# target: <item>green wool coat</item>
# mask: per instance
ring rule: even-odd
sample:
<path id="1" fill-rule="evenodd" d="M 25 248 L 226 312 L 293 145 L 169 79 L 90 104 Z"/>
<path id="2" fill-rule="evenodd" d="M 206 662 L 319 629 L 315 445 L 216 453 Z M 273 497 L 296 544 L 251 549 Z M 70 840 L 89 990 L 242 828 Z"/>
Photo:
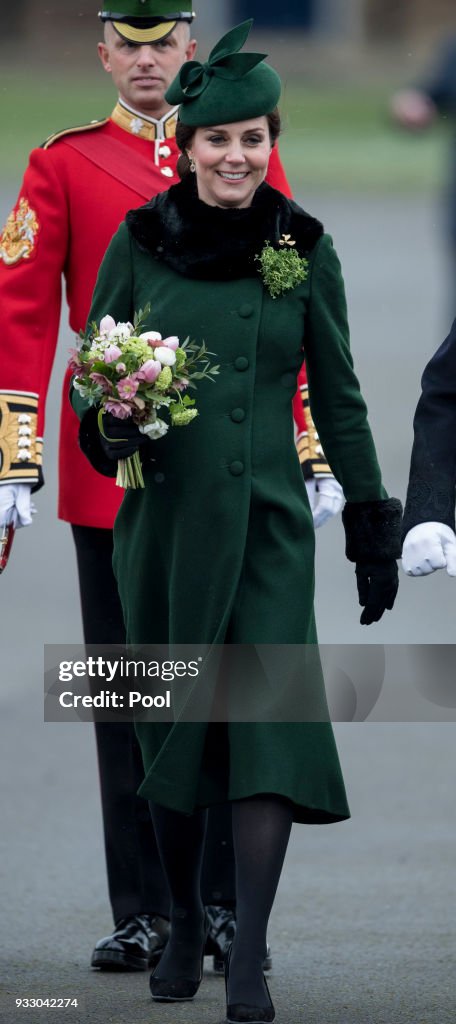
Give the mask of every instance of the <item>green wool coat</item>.
<path id="1" fill-rule="evenodd" d="M 294 441 L 292 400 L 304 354 L 306 358 L 313 416 L 328 461 L 349 502 L 377 500 L 385 496 L 365 408 L 350 355 L 345 296 L 339 261 L 329 236 L 323 233 L 310 253 L 307 280 L 274 300 L 257 272 L 237 279 L 206 281 L 180 273 L 141 247 L 123 223 L 110 245 L 100 271 L 89 319 L 97 322 L 109 312 L 117 321 L 133 320 L 134 311 L 152 304 L 147 329 L 205 341 L 221 368 L 215 384 L 204 380 L 195 394 L 200 416 L 185 428 L 173 428 L 153 445 L 153 461 L 144 464 L 145 490 L 127 490 L 116 521 L 114 565 L 130 643 L 223 644 L 314 644 L 314 527 Z M 231 722 L 227 726 L 179 721 L 172 724 L 137 724 L 146 777 L 140 791 L 143 797 L 189 814 L 198 806 L 246 797 L 261 792 L 281 794 L 293 801 L 296 822 L 333 822 L 350 816 L 330 721 Z M 76 395 L 73 404 L 82 413 L 81 401 Z M 274 683 L 280 692 L 280 671 Z"/>

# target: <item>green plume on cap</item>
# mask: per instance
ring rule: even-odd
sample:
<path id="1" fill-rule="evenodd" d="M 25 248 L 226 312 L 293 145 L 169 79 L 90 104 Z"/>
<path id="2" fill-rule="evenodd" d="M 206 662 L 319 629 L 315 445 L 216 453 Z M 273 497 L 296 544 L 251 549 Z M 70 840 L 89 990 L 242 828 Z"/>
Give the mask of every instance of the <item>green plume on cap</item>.
<path id="1" fill-rule="evenodd" d="M 277 73 L 263 62 L 267 54 L 251 52 L 239 53 L 249 34 L 254 19 L 249 19 L 226 33 L 213 48 L 206 63 L 195 61 L 186 62 L 166 92 L 166 101 L 171 105 L 180 105 L 179 117 L 183 123 L 194 126 L 235 121 L 268 113 L 276 106 L 281 93 L 281 82 Z"/>

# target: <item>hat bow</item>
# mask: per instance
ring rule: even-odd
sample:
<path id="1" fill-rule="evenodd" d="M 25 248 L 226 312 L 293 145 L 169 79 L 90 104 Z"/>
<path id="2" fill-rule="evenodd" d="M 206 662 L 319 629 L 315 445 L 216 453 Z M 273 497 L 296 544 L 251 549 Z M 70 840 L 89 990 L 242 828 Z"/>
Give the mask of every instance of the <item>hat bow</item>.
<path id="1" fill-rule="evenodd" d="M 209 84 L 210 80 L 214 76 L 228 81 L 232 81 L 243 77 L 258 64 L 262 62 L 267 55 L 260 53 L 239 53 L 247 38 L 254 19 L 249 19 L 234 28 L 224 35 L 210 53 L 207 62 L 189 61 L 182 68 L 179 74 L 168 91 L 167 98 L 170 103 L 179 105 L 202 94 Z"/>

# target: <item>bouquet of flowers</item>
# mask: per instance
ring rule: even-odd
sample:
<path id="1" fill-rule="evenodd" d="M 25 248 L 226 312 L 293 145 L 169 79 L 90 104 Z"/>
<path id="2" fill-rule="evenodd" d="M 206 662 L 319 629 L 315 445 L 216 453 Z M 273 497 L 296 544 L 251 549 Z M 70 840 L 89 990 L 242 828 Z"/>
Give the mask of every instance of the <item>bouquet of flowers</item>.
<path id="1" fill-rule="evenodd" d="M 110 413 L 121 420 L 132 419 L 142 433 L 152 440 L 163 437 L 171 426 L 186 426 L 198 415 L 195 400 L 183 392 L 196 387 L 196 382 L 205 379 L 213 380 L 220 367 L 210 365 L 208 357 L 213 355 L 203 343 L 199 344 L 187 338 L 182 343 L 174 336 L 163 339 L 159 333 L 154 331 L 140 332 L 151 310 L 148 306 L 135 315 L 133 323 L 117 323 L 109 314 L 102 319 L 99 326 L 94 321 L 85 335 L 81 331 L 78 347 L 71 352 L 70 368 L 75 375 L 73 386 L 91 406 L 99 407 L 98 426 L 104 437 L 103 414 Z M 140 456 L 137 450 L 131 457 L 119 460 L 117 482 L 118 486 L 136 488 L 144 486 Z M 168 420 L 158 417 L 158 411 L 163 409 Z"/>

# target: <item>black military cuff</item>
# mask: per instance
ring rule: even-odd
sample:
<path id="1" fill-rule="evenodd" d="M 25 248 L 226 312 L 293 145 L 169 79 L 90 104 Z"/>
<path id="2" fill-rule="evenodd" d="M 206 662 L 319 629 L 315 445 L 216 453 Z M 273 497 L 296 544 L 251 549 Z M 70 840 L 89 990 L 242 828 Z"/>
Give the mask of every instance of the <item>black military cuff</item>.
<path id="1" fill-rule="evenodd" d="M 439 522 L 447 526 L 456 533 L 455 510 L 455 488 L 451 480 L 443 476 L 436 480 L 437 474 L 426 476 L 421 476 L 415 471 L 411 477 L 408 489 L 402 525 L 402 540 L 414 526 L 427 522 Z"/>
<path id="2" fill-rule="evenodd" d="M 31 489 L 31 493 L 35 493 L 43 487 L 45 483 L 43 471 L 42 466 L 39 466 L 38 475 L 38 479 L 33 485 Z"/>

